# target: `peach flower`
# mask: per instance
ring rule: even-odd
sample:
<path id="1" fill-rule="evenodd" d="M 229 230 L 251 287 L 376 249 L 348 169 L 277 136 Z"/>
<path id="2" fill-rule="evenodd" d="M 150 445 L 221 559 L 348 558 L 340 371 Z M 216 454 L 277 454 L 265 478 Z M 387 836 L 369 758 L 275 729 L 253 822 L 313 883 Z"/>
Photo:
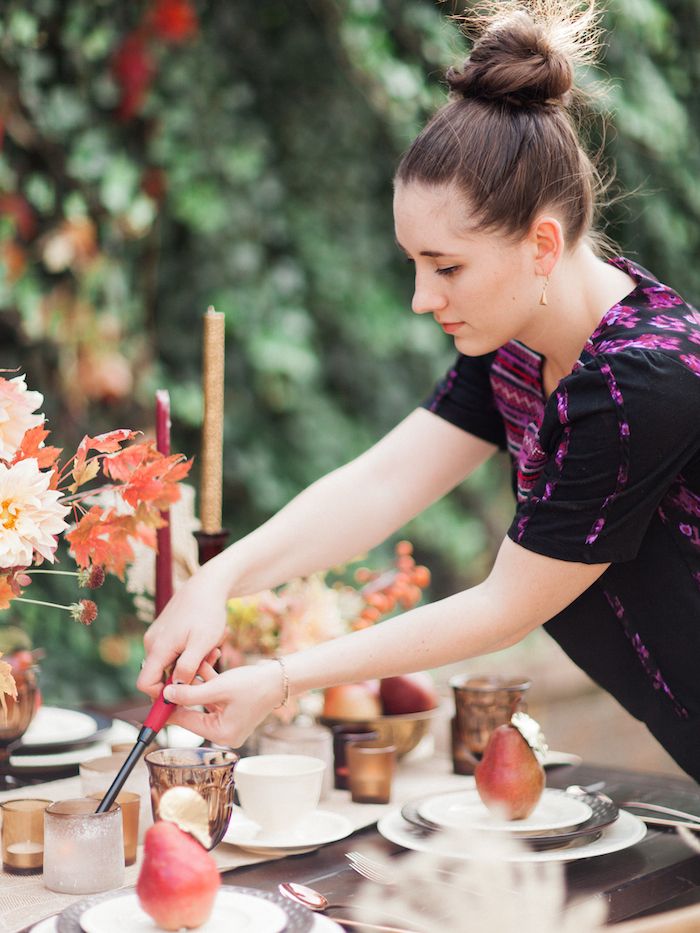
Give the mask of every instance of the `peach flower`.
<path id="1" fill-rule="evenodd" d="M 57 543 L 56 536 L 68 527 L 64 519 L 70 508 L 61 504 L 62 492 L 49 489 L 51 471 L 40 472 L 36 459 L 28 458 L 8 467 L 0 461 L 0 568 L 25 567 L 33 564 L 35 553 L 52 563 Z"/>
<path id="2" fill-rule="evenodd" d="M 33 414 L 43 401 L 43 396 L 38 392 L 28 390 L 25 381 L 25 374 L 9 380 L 0 376 L 0 460 L 11 460 L 20 444 L 25 433 L 29 429 L 43 423 L 45 419 L 42 414 Z"/>

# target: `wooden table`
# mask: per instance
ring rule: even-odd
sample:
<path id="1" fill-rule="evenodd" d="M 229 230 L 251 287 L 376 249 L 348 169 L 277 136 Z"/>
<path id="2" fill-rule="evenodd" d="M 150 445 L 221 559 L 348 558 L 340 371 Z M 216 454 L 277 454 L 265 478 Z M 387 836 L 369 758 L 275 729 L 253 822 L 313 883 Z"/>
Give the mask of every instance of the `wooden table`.
<path id="1" fill-rule="evenodd" d="M 690 933 L 700 929 L 700 859 L 678 837 L 675 831 L 650 827 L 646 839 L 629 849 L 568 864 L 565 870 L 569 898 L 602 898 L 607 904 L 610 924 L 697 905 L 697 917 L 692 925 L 672 925 L 667 928 Z M 313 852 L 237 869 L 222 875 L 225 882 L 274 891 L 280 881 L 287 880 L 304 883 L 319 890 L 334 902 L 351 903 L 362 880 L 348 865 L 345 853 L 360 847 L 366 854 L 380 854 L 400 860 L 405 851 L 383 839 L 373 826 Z M 629 799 L 659 802 L 700 815 L 700 788 L 693 780 L 587 765 L 554 769 L 548 772 L 548 787 L 565 787 L 571 783 L 585 784 L 605 780 L 605 792 L 619 803 Z M 347 912 L 336 910 L 328 915 L 348 916 Z M 666 914 L 666 919 L 679 916 L 675 914 Z"/>
<path id="2" fill-rule="evenodd" d="M 609 921 L 613 924 L 623 920 L 700 903 L 700 856 L 694 855 L 673 830 L 650 827 L 643 842 L 627 850 L 571 863 L 565 867 L 569 898 L 603 898 L 608 906 Z M 361 879 L 348 865 L 344 854 L 360 846 L 366 854 L 379 853 L 400 859 L 405 851 L 383 839 L 373 827 L 314 852 L 237 870 L 223 875 L 225 881 L 257 887 L 272 891 L 280 880 L 291 880 L 307 884 L 322 892 L 332 901 L 351 902 Z M 617 802 L 630 799 L 659 802 L 700 815 L 700 788 L 693 780 L 583 765 L 575 768 L 558 768 L 548 773 L 548 787 L 564 787 L 573 783 L 586 784 L 601 780 L 606 781 L 605 792 Z M 700 912 L 695 929 L 700 930 Z"/>

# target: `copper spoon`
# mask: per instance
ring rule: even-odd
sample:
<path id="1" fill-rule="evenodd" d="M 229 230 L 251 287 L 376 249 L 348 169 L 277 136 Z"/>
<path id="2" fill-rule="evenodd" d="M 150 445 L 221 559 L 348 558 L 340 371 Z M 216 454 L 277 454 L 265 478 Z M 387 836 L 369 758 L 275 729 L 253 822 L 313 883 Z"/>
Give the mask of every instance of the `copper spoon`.
<path id="1" fill-rule="evenodd" d="M 302 905 L 315 912 L 322 912 L 333 907 L 351 908 L 351 905 L 343 904 L 333 904 L 322 894 L 314 889 L 302 884 L 291 882 L 286 882 L 278 884 L 278 889 L 281 894 L 293 901 Z M 358 927 L 369 930 L 377 931 L 377 933 L 418 933 L 400 927 L 380 925 L 359 921 L 333 917 L 333 921 L 348 927 Z"/>

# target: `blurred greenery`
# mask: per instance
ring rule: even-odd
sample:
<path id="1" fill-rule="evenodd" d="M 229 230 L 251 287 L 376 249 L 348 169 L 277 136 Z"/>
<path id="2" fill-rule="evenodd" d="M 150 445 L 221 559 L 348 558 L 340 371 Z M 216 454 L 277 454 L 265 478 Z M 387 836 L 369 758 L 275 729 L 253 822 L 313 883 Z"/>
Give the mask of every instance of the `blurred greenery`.
<path id="1" fill-rule="evenodd" d="M 209 304 L 226 313 L 225 523 L 234 539 L 256 526 L 312 480 L 363 450 L 419 403 L 453 357 L 452 343 L 426 320 L 410 315 L 411 274 L 392 243 L 391 178 L 398 156 L 445 94 L 440 77 L 467 49 L 445 5 L 426 0 L 309 0 L 305 4 L 193 1 L 198 26 L 178 32 L 188 0 L 126 4 L 111 0 L 7 0 L 0 26 L 0 258 L 0 366 L 26 370 L 30 387 L 43 391 L 54 442 L 70 449 L 85 434 L 126 426 L 152 431 L 154 389 L 165 386 L 173 399 L 173 449 L 196 455 L 201 417 L 201 315 Z M 610 79 L 590 126 L 590 145 L 618 164 L 617 189 L 635 194 L 609 204 L 606 231 L 630 254 L 689 296 L 700 295 L 700 269 L 688 260 L 700 247 L 699 9 L 694 0 L 619 0 L 610 4 L 602 75 Z M 112 581 L 98 595 L 101 616 L 90 630 L 34 605 L 8 609 L 5 621 L 22 624 L 45 649 L 44 691 L 54 702 L 108 701 L 131 691 L 141 654 L 142 627 L 120 582 Z M 485 575 L 512 508 L 501 457 L 403 530 L 434 574 L 432 596 L 440 597 Z M 51 599 L 76 599 L 66 584 L 36 582 L 31 595 Z M 387 563 L 389 544 L 372 558 Z M 614 130 L 602 116 L 614 109 Z"/>

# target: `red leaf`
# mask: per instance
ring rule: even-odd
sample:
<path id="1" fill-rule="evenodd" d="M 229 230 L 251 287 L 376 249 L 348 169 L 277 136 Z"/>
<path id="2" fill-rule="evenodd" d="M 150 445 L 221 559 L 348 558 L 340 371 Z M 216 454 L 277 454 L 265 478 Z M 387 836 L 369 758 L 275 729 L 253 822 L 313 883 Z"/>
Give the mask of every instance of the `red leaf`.
<path id="1" fill-rule="evenodd" d="M 193 461 L 184 460 L 180 454 L 167 457 L 162 457 L 155 461 L 143 465 L 134 471 L 122 493 L 124 500 L 135 507 L 141 502 L 151 503 L 161 510 L 167 509 L 171 504 L 179 499 L 180 493 L 177 483 L 188 474 Z"/>
<path id="2" fill-rule="evenodd" d="M 89 511 L 66 536 L 69 543 L 71 552 L 79 566 L 86 567 L 93 562 L 103 565 L 106 571 L 123 578 L 126 564 L 133 560 L 134 554 L 129 539 L 136 531 L 136 523 L 133 515 L 119 515 L 113 510 L 106 511 L 99 506 L 93 506 Z"/>
<path id="3" fill-rule="evenodd" d="M 40 469 L 52 467 L 63 449 L 49 446 L 41 446 L 49 433 L 41 424 L 28 429 L 25 433 L 11 463 L 30 458 L 36 458 Z"/>
<path id="4" fill-rule="evenodd" d="M 143 462 L 153 458 L 152 455 L 159 456 L 152 441 L 139 444 L 132 445 L 104 458 L 102 466 L 104 475 L 118 481 L 127 482 L 137 468 L 141 466 Z"/>
<path id="5" fill-rule="evenodd" d="M 118 429 L 113 431 L 93 437 L 86 435 L 81 442 L 76 453 L 76 460 L 86 460 L 89 449 L 104 453 L 111 453 L 120 449 L 123 443 L 137 436 L 138 432 L 132 431 L 129 429 Z"/>

